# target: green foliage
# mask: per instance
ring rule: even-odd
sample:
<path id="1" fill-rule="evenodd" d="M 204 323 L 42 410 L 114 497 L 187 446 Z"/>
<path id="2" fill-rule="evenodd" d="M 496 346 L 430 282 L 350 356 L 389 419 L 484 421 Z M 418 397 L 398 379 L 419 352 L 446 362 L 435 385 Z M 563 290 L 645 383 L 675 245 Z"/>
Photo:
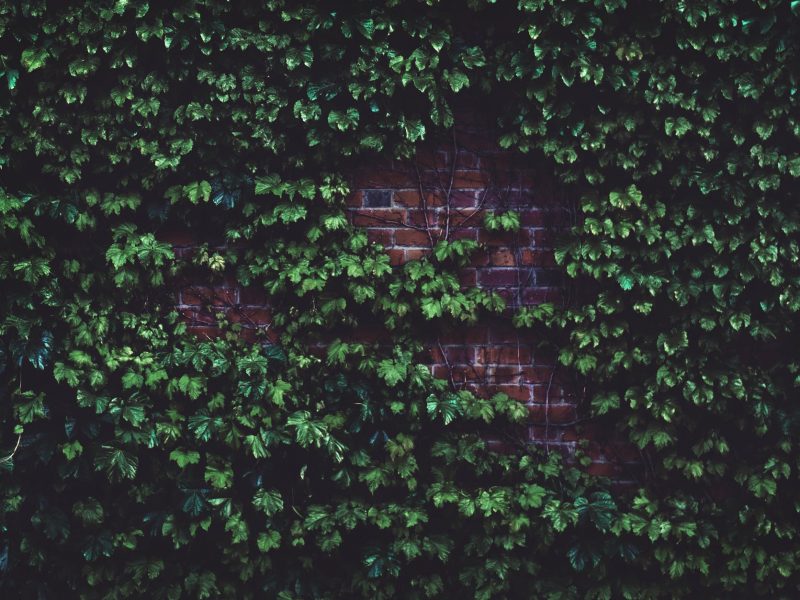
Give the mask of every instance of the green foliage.
<path id="1" fill-rule="evenodd" d="M 517 598 L 796 597 L 798 590 L 796 402 L 800 365 L 795 348 L 800 318 L 797 61 L 800 27 L 797 2 L 517 2 L 342 3 L 335 11 L 319 3 L 131 2 L 51 3 L 33 0 L 0 6 L 0 378 L 0 588 L 6 597 L 307 598 Z M 556 255 L 579 292 L 568 307 L 541 305 L 514 315 L 519 327 L 542 328 L 587 395 L 586 419 L 615 428 L 640 451 L 646 475 L 635 494 L 611 494 L 574 464 L 534 451 L 517 436 L 526 408 L 502 395 L 482 399 L 451 389 L 418 364 L 430 333 L 504 310 L 500 297 L 460 286 L 456 271 L 477 247 L 467 240 L 440 242 L 430 256 L 398 268 L 345 219 L 346 175 L 389 149 L 399 159 L 454 126 L 453 104 L 466 94 L 499 123 L 499 143 L 553 168 L 581 207 L 577 224 Z M 215 338 L 193 335 L 175 313 L 175 290 L 189 280 L 219 284 L 233 277 L 269 296 L 275 333 L 228 323 Z M 185 228 L 209 244 L 179 259 L 162 233 Z M 514 231 L 521 225 L 516 212 L 489 212 L 484 223 L 489 230 Z M 507 453 L 490 452 L 480 431 L 509 440 Z M 359 330 L 378 325 L 382 344 L 360 341 Z"/>

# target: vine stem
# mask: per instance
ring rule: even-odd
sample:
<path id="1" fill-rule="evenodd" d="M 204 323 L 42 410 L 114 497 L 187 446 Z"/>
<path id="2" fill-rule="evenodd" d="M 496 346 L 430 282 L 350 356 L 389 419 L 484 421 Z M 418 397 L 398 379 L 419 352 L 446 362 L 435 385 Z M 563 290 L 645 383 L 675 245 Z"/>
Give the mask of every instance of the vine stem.
<path id="1" fill-rule="evenodd" d="M 4 458 L 0 459 L 0 464 L 5 464 L 11 461 L 19 448 L 21 443 L 22 435 L 23 434 L 19 434 L 16 444 L 11 454 Z"/>

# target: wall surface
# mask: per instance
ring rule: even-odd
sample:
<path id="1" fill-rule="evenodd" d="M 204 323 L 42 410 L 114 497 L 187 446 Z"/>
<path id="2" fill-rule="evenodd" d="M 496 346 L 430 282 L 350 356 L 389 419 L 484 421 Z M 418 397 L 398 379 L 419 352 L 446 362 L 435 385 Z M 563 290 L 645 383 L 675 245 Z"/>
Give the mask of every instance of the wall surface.
<path id="1" fill-rule="evenodd" d="M 491 131 L 470 119 L 456 127 L 452 138 L 431 143 L 412 160 L 365 166 L 353 175 L 353 192 L 348 199 L 348 215 L 354 225 L 365 228 L 371 243 L 382 245 L 396 268 L 427 254 L 439 240 L 470 239 L 481 243 L 472 263 L 459 274 L 462 285 L 494 290 L 506 300 L 507 311 L 479 324 L 437 333 L 430 338 L 428 362 L 434 374 L 449 381 L 455 389 L 469 389 L 482 396 L 502 392 L 525 404 L 529 409 L 528 439 L 571 456 L 579 439 L 591 439 L 589 454 L 593 459 L 589 471 L 626 480 L 639 459 L 623 444 L 613 442 L 609 433 L 582 426 L 580 415 L 580 391 L 556 365 L 556 359 L 530 333 L 512 327 L 511 318 L 516 308 L 548 302 L 564 303 L 567 290 L 554 258 L 554 244 L 560 232 L 573 221 L 572 203 L 547 176 L 538 173 L 529 157 L 513 155 L 499 148 Z M 271 328 L 268 300 L 263 292 L 239 287 L 234 280 L 213 288 L 194 281 L 179 293 L 179 309 L 197 334 L 213 336 L 219 311 L 251 330 Z M 485 212 L 512 210 L 520 215 L 520 228 L 514 232 L 489 232 L 484 226 Z M 189 254 L 197 242 L 191 235 L 172 232 L 168 236 L 179 256 Z M 365 339 L 373 334 L 365 330 Z"/>

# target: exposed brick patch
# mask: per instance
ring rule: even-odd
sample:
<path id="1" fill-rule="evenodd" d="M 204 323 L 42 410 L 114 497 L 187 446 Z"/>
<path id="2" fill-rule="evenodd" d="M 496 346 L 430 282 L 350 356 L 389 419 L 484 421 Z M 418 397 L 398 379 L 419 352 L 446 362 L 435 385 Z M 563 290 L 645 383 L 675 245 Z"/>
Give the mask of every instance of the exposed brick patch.
<path id="1" fill-rule="evenodd" d="M 449 381 L 454 388 L 471 390 L 482 395 L 503 393 L 525 404 L 529 412 L 528 439 L 571 455 L 578 441 L 579 410 L 576 396 L 555 370 L 555 358 L 544 352 L 530 333 L 512 327 L 509 316 L 519 307 L 561 301 L 563 277 L 555 262 L 553 249 L 558 232 L 570 224 L 570 213 L 552 181 L 537 175 L 527 159 L 498 148 L 493 131 L 477 124 L 457 127 L 454 141 L 423 147 L 414 161 L 390 161 L 365 167 L 353 177 L 354 190 L 346 200 L 346 210 L 354 226 L 365 228 L 369 241 L 384 247 L 394 267 L 427 255 L 438 240 L 473 240 L 481 244 L 468 266 L 457 274 L 462 287 L 479 286 L 499 294 L 510 304 L 507 313 L 488 322 L 431 335 L 426 359 L 434 375 Z M 211 338 L 216 335 L 215 322 L 220 310 L 252 337 L 259 330 L 274 336 L 267 298 L 262 289 L 229 287 L 187 286 L 180 291 L 179 308 L 193 332 Z M 636 458 L 615 443 L 593 443 L 591 452 L 596 472 L 621 476 L 616 463 L 634 463 Z M 519 231 L 488 231 L 482 226 L 487 211 L 516 210 L 521 218 Z M 195 242 L 189 232 L 169 232 L 161 236 L 182 252 L 189 253 Z M 377 328 L 355 331 L 353 338 L 369 343 L 382 341 Z M 324 346 L 313 350 L 324 355 Z M 619 449 L 615 459 L 610 449 Z"/>

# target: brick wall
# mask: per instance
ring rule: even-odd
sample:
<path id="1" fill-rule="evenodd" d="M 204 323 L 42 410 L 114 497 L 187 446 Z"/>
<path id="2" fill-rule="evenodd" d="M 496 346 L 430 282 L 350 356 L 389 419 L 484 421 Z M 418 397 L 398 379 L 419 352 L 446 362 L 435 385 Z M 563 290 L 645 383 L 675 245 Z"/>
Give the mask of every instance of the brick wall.
<path id="1" fill-rule="evenodd" d="M 542 350 L 536 338 L 511 326 L 511 316 L 518 307 L 564 300 L 563 276 L 555 265 L 553 244 L 560 230 L 571 223 L 571 204 L 550 179 L 539 174 L 529 157 L 511 155 L 494 145 L 492 132 L 475 124 L 456 127 L 453 138 L 428 145 L 412 160 L 374 164 L 354 174 L 353 193 L 348 200 L 348 213 L 354 225 L 365 228 L 371 242 L 384 246 L 395 267 L 425 255 L 441 239 L 469 239 L 479 241 L 481 248 L 470 265 L 459 273 L 461 284 L 493 290 L 506 298 L 507 312 L 478 325 L 438 333 L 429 340 L 429 363 L 434 374 L 448 380 L 455 389 L 466 388 L 484 396 L 502 391 L 530 408 L 529 440 L 571 455 L 578 439 L 579 398 L 555 364 L 555 357 Z M 231 320 L 241 322 L 247 330 L 271 328 L 268 302 L 262 291 L 239 288 L 232 280 L 214 288 L 198 282 L 180 291 L 179 309 L 197 334 L 215 336 L 216 311 L 224 311 Z M 639 462 L 628 446 L 616 442 L 602 431 L 583 428 L 582 437 L 591 437 L 590 454 L 593 460 L 590 472 L 629 480 L 630 466 Z M 512 233 L 490 233 L 483 226 L 485 212 L 512 209 L 520 214 L 521 229 Z M 191 252 L 195 243 L 188 235 L 168 234 L 179 256 Z"/>
<path id="2" fill-rule="evenodd" d="M 472 239 L 482 244 L 471 265 L 460 272 L 461 284 L 497 291 L 508 303 L 506 314 L 475 326 L 439 334 L 429 342 L 431 367 L 435 375 L 448 379 L 455 388 L 467 388 L 483 396 L 502 391 L 530 407 L 529 439 L 571 451 L 577 439 L 574 426 L 578 418 L 575 397 L 564 390 L 552 357 L 539 348 L 538 341 L 511 326 L 511 315 L 517 307 L 562 300 L 562 277 L 554 262 L 553 245 L 556 233 L 571 221 L 568 204 L 556 196 L 555 187 L 522 157 L 505 152 L 495 145 L 491 132 L 476 126 L 457 126 L 454 138 L 422 149 L 414 160 L 375 165 L 357 174 L 348 207 L 353 224 L 366 228 L 370 240 L 384 246 L 395 266 L 427 254 L 439 239 Z M 514 233 L 489 232 L 483 226 L 485 212 L 510 209 L 520 214 L 521 228 Z"/>

